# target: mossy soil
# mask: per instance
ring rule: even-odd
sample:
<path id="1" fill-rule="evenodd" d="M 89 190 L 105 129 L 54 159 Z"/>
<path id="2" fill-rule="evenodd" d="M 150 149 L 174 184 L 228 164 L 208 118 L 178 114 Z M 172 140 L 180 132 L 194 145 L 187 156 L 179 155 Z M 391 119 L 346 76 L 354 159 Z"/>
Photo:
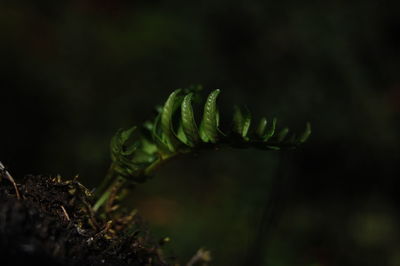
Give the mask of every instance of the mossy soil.
<path id="1" fill-rule="evenodd" d="M 0 178 L 0 265 L 26 265 L 34 263 L 41 265 L 169 265 L 174 264 L 172 258 L 166 259 L 158 242 L 152 239 L 143 221 L 137 214 L 116 210 L 116 205 L 109 208 L 106 212 L 94 213 L 92 209 L 93 201 L 93 196 L 85 187 L 76 180 L 63 180 L 59 177 L 35 176 L 30 175 L 25 177 L 23 181 L 17 185 L 20 195 L 16 194 L 15 187 L 4 178 Z"/>

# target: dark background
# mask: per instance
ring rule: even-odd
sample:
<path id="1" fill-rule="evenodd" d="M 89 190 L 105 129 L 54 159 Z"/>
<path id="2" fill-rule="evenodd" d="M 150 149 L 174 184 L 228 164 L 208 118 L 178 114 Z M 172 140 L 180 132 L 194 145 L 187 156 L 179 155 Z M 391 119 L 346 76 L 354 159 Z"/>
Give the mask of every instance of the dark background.
<path id="1" fill-rule="evenodd" d="M 309 120 L 314 134 L 301 149 L 293 152 L 225 151 L 203 154 L 194 159 L 190 157 L 169 164 L 152 180 L 136 189 L 128 205 L 139 209 L 149 222 L 156 237 L 171 236 L 170 252 L 187 261 L 199 247 L 211 249 L 215 265 L 300 265 L 315 266 L 338 265 L 400 265 L 399 167 L 400 61 L 400 17 L 395 2 L 367 0 L 357 2 L 347 1 L 249 1 L 105 1 L 14 1 L 0 2 L 0 115 L 1 122 L 0 159 L 18 180 L 26 174 L 59 174 L 68 179 L 79 174 L 83 183 L 91 188 L 95 187 L 105 174 L 109 161 L 108 142 L 118 128 L 139 124 L 153 116 L 153 105 L 161 104 L 172 90 L 195 84 L 203 84 L 206 93 L 217 88 L 222 90 L 219 101 L 222 115 L 231 113 L 233 103 L 247 104 L 255 115 L 277 116 L 282 124 L 300 131 Z"/>

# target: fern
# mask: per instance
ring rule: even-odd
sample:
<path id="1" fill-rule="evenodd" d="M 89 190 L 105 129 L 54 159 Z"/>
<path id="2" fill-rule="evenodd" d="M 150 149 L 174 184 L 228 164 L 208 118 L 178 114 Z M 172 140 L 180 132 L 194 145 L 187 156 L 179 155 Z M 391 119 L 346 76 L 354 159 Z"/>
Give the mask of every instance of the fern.
<path id="1" fill-rule="evenodd" d="M 298 138 L 285 127 L 277 132 L 276 127 L 277 121 L 275 117 L 270 121 L 263 117 L 255 126 L 251 127 L 253 121 L 250 112 L 247 108 L 234 106 L 231 130 L 224 132 L 219 127 L 219 114 L 217 102 L 220 90 L 215 90 L 210 93 L 204 104 L 204 109 L 200 123 L 196 122 L 192 104 L 193 99 L 198 96 L 199 89 L 191 88 L 189 89 L 179 89 L 172 92 L 163 106 L 159 108 L 158 115 L 151 121 L 146 121 L 141 128 L 133 127 L 125 130 L 119 129 L 112 139 L 110 146 L 112 162 L 108 176 L 105 180 L 103 187 L 109 185 L 110 181 L 117 180 L 129 181 L 134 184 L 146 181 L 160 164 L 178 155 L 192 153 L 204 150 L 211 150 L 223 146 L 245 148 L 254 148 L 264 150 L 271 150 L 294 149 L 307 140 L 311 133 L 311 127 L 308 122 L 304 131 Z M 105 200 L 99 200 L 94 209 L 98 209 Z M 101 188 L 99 193 L 104 193 Z"/>

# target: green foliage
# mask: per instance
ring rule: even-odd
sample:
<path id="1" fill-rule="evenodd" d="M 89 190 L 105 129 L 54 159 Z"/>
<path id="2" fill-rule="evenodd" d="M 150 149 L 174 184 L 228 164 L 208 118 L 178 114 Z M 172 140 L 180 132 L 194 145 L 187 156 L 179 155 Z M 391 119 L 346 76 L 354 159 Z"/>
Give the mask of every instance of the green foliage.
<path id="1" fill-rule="evenodd" d="M 243 148 L 254 148 L 264 150 L 270 150 L 293 149 L 305 142 L 311 133 L 311 128 L 308 122 L 304 132 L 298 138 L 286 127 L 277 132 L 276 127 L 277 121 L 275 117 L 270 121 L 262 117 L 255 127 L 251 128 L 252 118 L 248 108 L 235 106 L 234 109 L 231 130 L 224 132 L 220 129 L 219 124 L 220 119 L 217 101 L 220 90 L 215 90 L 210 93 L 204 105 L 204 109 L 199 126 L 196 122 L 192 104 L 193 99 L 199 95 L 199 88 L 191 88 L 189 89 L 179 89 L 171 93 L 164 105 L 160 109 L 157 116 L 151 121 L 147 121 L 140 130 L 135 127 L 125 130 L 120 129 L 112 139 L 111 146 L 112 169 L 116 175 L 134 183 L 143 182 L 160 163 L 177 155 L 196 152 L 209 149 L 215 149 L 220 146 L 225 146 Z"/>
<path id="2" fill-rule="evenodd" d="M 208 97 L 204 107 L 203 118 L 200 125 L 200 135 L 203 142 L 208 143 L 206 142 L 217 143 L 218 139 L 219 114 L 216 103 L 217 98 L 221 90 L 215 90 L 210 93 Z"/>

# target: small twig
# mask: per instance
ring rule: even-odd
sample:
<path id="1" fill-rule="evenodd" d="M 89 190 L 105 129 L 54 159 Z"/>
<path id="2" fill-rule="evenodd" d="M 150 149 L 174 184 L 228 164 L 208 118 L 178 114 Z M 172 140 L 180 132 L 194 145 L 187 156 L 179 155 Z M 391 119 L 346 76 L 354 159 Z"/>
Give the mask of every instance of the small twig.
<path id="1" fill-rule="evenodd" d="M 0 169 L 4 174 L 7 179 L 13 184 L 16 194 L 17 199 L 19 200 L 21 199 L 19 191 L 16 183 L 13 178 L 10 174 L 5 168 L 3 164 L 0 161 Z"/>
<path id="2" fill-rule="evenodd" d="M 83 203 L 90 215 L 89 219 L 89 223 L 92 227 L 93 229 L 98 230 L 99 226 L 95 218 L 95 214 L 90 203 L 86 201 L 84 197 L 82 197 L 82 201 Z"/>
<path id="3" fill-rule="evenodd" d="M 105 204 L 104 209 L 105 209 L 105 213 L 109 213 L 112 212 L 114 207 L 119 205 L 114 205 L 115 200 L 116 201 L 118 194 L 119 191 L 121 187 L 121 183 L 116 183 L 111 189 L 110 195 L 108 199 Z"/>
<path id="4" fill-rule="evenodd" d="M 60 205 L 62 206 L 60 206 L 68 222 L 69 220 L 70 222 L 70 218 L 65 208 L 63 207 L 65 206 Z"/>
<path id="5" fill-rule="evenodd" d="M 105 236 L 108 232 L 112 230 L 111 228 L 113 223 L 112 219 L 111 221 L 110 219 L 105 225 L 102 230 L 94 235 L 94 238 L 98 238 L 102 236 Z"/>
<path id="6" fill-rule="evenodd" d="M 98 233 L 104 233 L 108 232 L 111 227 L 111 226 L 113 222 L 112 220 L 109 220 L 105 225 L 101 232 Z"/>
<path id="7" fill-rule="evenodd" d="M 75 182 L 78 180 L 79 176 L 79 174 L 76 174 L 73 179 L 74 183 Z"/>
<path id="8" fill-rule="evenodd" d="M 194 266 L 195 264 L 203 262 L 202 266 L 203 265 L 207 265 L 207 263 L 211 261 L 211 256 L 210 251 L 206 250 L 202 248 L 200 248 L 196 253 L 190 260 L 186 265 L 187 266 Z"/>

